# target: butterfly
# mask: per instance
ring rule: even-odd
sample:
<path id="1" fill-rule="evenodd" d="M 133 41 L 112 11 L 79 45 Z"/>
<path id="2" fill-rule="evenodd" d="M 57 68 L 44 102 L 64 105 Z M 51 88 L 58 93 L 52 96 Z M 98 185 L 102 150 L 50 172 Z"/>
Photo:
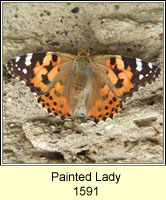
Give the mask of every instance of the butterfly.
<path id="1" fill-rule="evenodd" d="M 88 52 L 85 48 L 82 48 L 78 51 L 78 55 L 74 55 L 66 53 L 55 52 L 37 53 L 29 53 L 23 56 L 18 56 L 11 60 L 6 65 L 7 69 L 10 74 L 17 79 L 23 81 L 31 90 L 36 96 L 38 103 L 51 114 L 59 117 L 62 119 L 68 119 L 75 116 L 75 112 L 79 98 L 83 95 L 86 111 L 87 118 L 95 122 L 96 123 L 102 120 L 104 121 L 108 118 L 113 118 L 113 115 L 121 109 L 127 97 L 132 97 L 133 92 L 137 91 L 140 86 L 145 86 L 146 83 L 152 83 L 159 75 L 160 69 L 153 64 L 152 63 L 143 61 L 137 58 L 132 58 L 116 55 L 104 55 L 90 56 Z"/>

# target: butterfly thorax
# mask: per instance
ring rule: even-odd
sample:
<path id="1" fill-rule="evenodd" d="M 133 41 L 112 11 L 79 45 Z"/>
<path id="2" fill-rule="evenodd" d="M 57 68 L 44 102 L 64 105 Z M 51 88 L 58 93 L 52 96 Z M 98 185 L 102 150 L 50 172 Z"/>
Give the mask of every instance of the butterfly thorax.
<path id="1" fill-rule="evenodd" d="M 82 56 L 80 57 L 76 60 L 76 61 L 74 73 L 72 84 L 72 91 L 74 98 L 78 98 L 78 97 L 84 89 L 87 83 L 88 76 L 90 67 L 89 61 L 87 57 Z"/>
<path id="2" fill-rule="evenodd" d="M 87 48 L 83 48 L 83 47 L 79 49 L 78 52 L 78 57 L 88 57 L 89 56 L 89 52 L 85 49 Z"/>

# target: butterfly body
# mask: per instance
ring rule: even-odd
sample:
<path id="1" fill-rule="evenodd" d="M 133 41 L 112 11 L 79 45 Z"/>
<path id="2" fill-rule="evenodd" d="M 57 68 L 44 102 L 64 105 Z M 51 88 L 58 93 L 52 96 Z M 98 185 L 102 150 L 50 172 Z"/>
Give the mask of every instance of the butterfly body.
<path id="1" fill-rule="evenodd" d="M 72 78 L 72 90 L 74 98 L 78 98 L 79 96 L 86 86 L 87 82 L 90 72 L 90 67 L 89 60 L 85 57 L 79 57 L 76 61 L 75 68 L 74 66 L 73 74 L 71 78 Z"/>
<path id="2" fill-rule="evenodd" d="M 118 112 L 124 103 L 126 97 L 130 97 L 134 92 L 138 90 L 140 86 L 143 86 L 147 83 L 152 83 L 158 76 L 160 72 L 160 69 L 151 63 L 143 61 L 137 58 L 131 58 L 115 55 L 107 55 L 89 56 L 89 54 L 85 48 L 81 48 L 78 53 L 78 55 L 66 54 L 68 53 L 53 52 L 30 54 L 15 58 L 9 61 L 6 66 L 9 73 L 18 79 L 23 81 L 36 95 L 38 103 L 51 114 L 59 117 L 62 119 L 70 118 L 74 116 L 78 101 L 78 98 L 82 93 L 85 97 L 85 105 L 87 116 L 89 119 L 97 123 L 102 120 L 106 120 L 108 118 L 113 118 L 113 115 Z"/>

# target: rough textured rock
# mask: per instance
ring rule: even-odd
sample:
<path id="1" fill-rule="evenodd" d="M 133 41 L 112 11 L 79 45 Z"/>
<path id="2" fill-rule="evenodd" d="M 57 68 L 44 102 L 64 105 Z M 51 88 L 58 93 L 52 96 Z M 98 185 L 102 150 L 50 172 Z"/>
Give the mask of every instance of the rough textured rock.
<path id="1" fill-rule="evenodd" d="M 50 117 L 45 111 L 38 107 L 36 102 L 33 96 L 27 88 L 19 82 L 10 77 L 4 68 L 3 101 L 3 163 L 110 163 L 163 163 L 163 93 L 162 89 L 163 81 L 161 75 L 156 82 L 141 89 L 129 99 L 120 113 L 115 116 L 113 120 L 109 120 L 95 124 L 91 122 L 84 122 L 79 119 L 72 121 L 63 122 L 55 118 Z M 3 60 L 4 64 L 14 56 L 21 55 L 31 52 L 54 51 L 59 51 L 73 53 L 77 53 L 78 48 L 84 46 L 89 49 L 91 55 L 100 54 L 118 54 L 133 57 L 138 57 L 145 60 L 153 62 L 162 69 L 163 65 L 163 3 L 3 3 Z"/>

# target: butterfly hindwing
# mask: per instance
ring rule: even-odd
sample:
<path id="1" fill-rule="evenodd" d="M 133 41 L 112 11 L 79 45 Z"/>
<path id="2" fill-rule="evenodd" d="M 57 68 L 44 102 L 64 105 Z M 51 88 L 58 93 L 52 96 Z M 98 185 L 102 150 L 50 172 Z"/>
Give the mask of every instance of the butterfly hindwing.
<path id="1" fill-rule="evenodd" d="M 91 77 L 90 86 L 90 93 L 86 95 L 86 106 L 87 110 L 88 118 L 96 123 L 102 120 L 104 121 L 108 118 L 113 118 L 114 114 L 116 113 L 121 109 L 124 102 L 117 97 L 115 96 L 106 83 L 102 81 L 100 82 L 99 80 L 97 81 Z"/>
<path id="2" fill-rule="evenodd" d="M 69 99 L 69 94 L 64 91 L 68 91 L 65 89 L 64 83 L 65 85 L 65 81 L 61 79 L 61 80 L 58 81 L 54 86 L 47 94 L 42 96 L 38 96 L 36 97 L 39 104 L 49 112 L 47 113 L 50 113 L 54 115 L 54 116 L 58 116 L 62 119 L 71 118 L 73 111 L 70 105 L 71 105 Z"/>

